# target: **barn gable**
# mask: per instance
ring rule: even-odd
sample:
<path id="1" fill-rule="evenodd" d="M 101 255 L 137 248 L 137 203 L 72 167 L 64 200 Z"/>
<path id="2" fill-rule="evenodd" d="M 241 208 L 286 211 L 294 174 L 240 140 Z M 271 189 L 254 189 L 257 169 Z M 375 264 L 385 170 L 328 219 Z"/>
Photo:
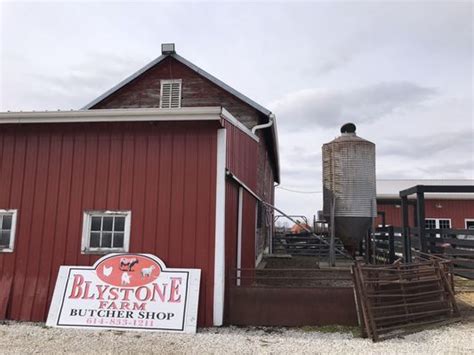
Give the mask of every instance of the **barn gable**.
<path id="1" fill-rule="evenodd" d="M 86 105 L 83 109 L 149 108 L 161 108 L 162 94 L 162 81 L 167 80 L 181 80 L 182 84 L 180 94 L 180 107 L 222 106 L 247 127 L 251 128 L 259 124 L 268 122 L 271 112 L 247 97 L 172 51 L 166 52 L 156 59 Z M 279 181 L 279 170 L 276 123 L 266 132 L 262 132 L 263 143 L 268 151 L 273 165 L 275 181 Z"/>

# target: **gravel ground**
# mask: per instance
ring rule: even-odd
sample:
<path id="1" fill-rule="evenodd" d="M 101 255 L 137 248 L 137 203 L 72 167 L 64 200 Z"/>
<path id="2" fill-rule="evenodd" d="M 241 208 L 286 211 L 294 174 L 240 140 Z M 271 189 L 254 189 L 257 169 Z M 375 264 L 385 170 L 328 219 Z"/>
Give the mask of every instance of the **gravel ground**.
<path id="1" fill-rule="evenodd" d="M 100 331 L 48 328 L 41 324 L 11 322 L 0 326 L 0 354 L 50 353 L 115 353 L 119 354 L 130 353 L 138 354 L 147 353 L 180 354 L 230 354 L 234 353 L 245 354 L 262 354 L 277 353 L 292 354 L 309 353 L 316 354 L 320 353 L 343 354 L 354 353 L 379 354 L 474 354 L 474 322 L 465 322 L 418 333 L 373 344 L 370 340 L 353 337 L 352 332 L 338 333 L 325 333 L 309 329 L 251 328 L 238 328 L 232 327 L 203 329 L 194 335 L 164 333 Z"/>

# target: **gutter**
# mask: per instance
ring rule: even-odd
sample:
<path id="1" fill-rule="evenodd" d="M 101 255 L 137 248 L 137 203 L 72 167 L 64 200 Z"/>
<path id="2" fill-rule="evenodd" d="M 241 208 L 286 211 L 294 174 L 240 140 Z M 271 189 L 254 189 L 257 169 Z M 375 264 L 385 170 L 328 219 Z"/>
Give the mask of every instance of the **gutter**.
<path id="1" fill-rule="evenodd" d="M 148 108 L 134 109 L 113 109 L 62 111 L 48 111 L 16 112 L 0 112 L 0 124 L 54 123 L 94 122 L 124 122 L 147 121 L 206 121 L 221 120 L 222 107 L 189 107 L 191 108 L 169 109 Z"/>
<path id="2" fill-rule="evenodd" d="M 274 179 L 278 186 L 280 183 L 280 168 L 279 164 L 278 137 L 277 131 L 276 118 L 272 112 L 267 115 L 268 119 L 268 123 L 257 125 L 252 128 L 252 134 L 256 134 L 256 131 L 259 130 L 269 128 L 271 127 L 271 132 L 273 143 L 273 150 L 275 166 L 275 174 Z"/>
<path id="3" fill-rule="evenodd" d="M 275 118 L 274 114 L 270 114 L 268 115 L 269 119 L 268 123 L 257 125 L 252 128 L 252 132 L 254 135 L 257 130 L 258 130 L 267 128 L 272 126 L 274 122 L 274 118 Z"/>

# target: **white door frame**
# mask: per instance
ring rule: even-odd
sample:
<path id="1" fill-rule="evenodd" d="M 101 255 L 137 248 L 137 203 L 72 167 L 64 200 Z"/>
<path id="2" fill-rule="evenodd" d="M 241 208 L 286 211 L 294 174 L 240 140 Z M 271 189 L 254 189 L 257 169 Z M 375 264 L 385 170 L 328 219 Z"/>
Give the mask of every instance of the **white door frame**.
<path id="1" fill-rule="evenodd" d="M 217 148 L 216 171 L 216 192 L 215 215 L 215 250 L 214 273 L 213 311 L 213 326 L 223 326 L 224 310 L 225 284 L 225 200 L 226 178 L 226 129 L 217 129 Z"/>

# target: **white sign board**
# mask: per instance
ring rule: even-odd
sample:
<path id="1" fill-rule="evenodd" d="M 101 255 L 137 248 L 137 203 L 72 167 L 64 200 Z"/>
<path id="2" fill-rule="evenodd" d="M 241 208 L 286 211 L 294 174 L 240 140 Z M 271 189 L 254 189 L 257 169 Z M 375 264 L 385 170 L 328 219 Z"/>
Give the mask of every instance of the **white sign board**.
<path id="1" fill-rule="evenodd" d="M 200 269 L 170 269 L 156 256 L 149 254 L 108 254 L 96 262 L 92 267 L 70 266 L 61 266 L 55 288 L 46 325 L 56 327 L 114 329 L 149 331 L 166 331 L 196 333 L 200 278 Z"/>

